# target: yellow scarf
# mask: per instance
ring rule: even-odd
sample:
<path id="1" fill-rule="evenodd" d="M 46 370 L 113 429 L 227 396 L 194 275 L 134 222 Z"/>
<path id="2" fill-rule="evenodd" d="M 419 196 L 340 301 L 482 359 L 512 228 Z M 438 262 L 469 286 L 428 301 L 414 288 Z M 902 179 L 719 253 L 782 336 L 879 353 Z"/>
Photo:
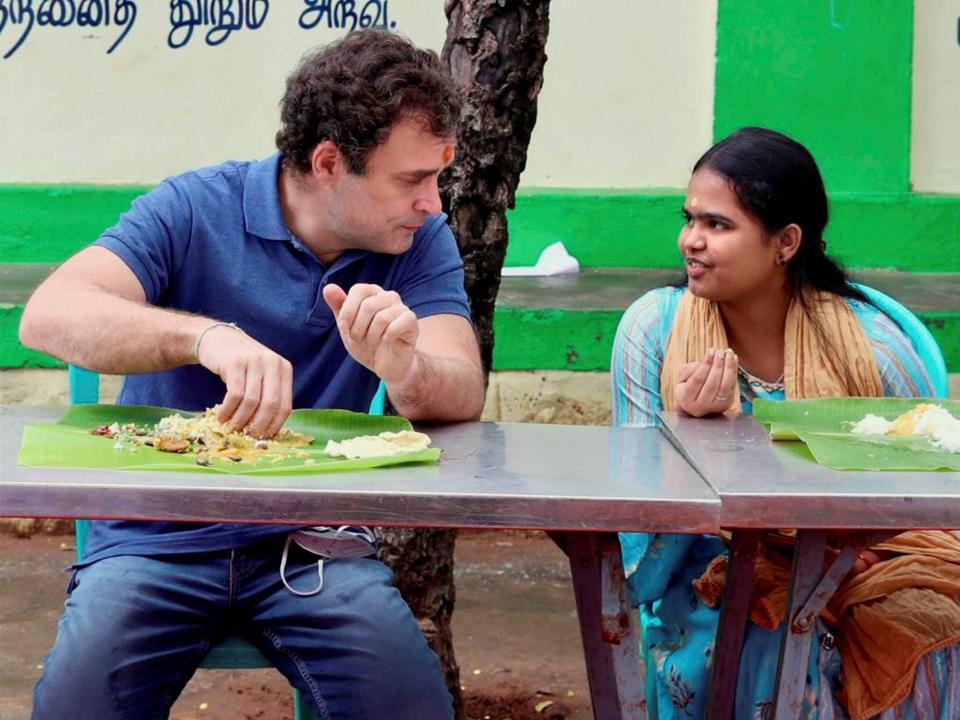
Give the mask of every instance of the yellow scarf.
<path id="1" fill-rule="evenodd" d="M 862 573 L 846 578 L 820 617 L 837 636 L 844 678 L 838 695 L 852 720 L 866 720 L 903 701 L 911 693 L 918 664 L 926 653 L 960 642 L 960 538 L 952 531 L 908 531 L 876 545 L 872 549 L 894 554 Z M 784 620 L 791 558 L 771 545 L 761 543 L 756 561 L 749 610 L 750 621 L 771 631 Z M 706 605 L 715 608 L 720 604 L 726 583 L 728 555 L 715 557 L 700 577 L 691 583 Z"/>
<path id="2" fill-rule="evenodd" d="M 852 719 L 862 720 L 898 703 L 909 693 L 917 663 L 924 654 L 960 640 L 960 541 L 954 533 L 924 531 L 905 533 L 874 547 L 899 554 L 846 581 L 821 617 L 838 633 L 845 680 L 841 697 Z M 866 334 L 847 303 L 834 293 L 807 291 L 804 304 L 794 299 L 788 307 L 784 331 L 784 390 L 787 398 L 846 396 L 882 396 L 882 383 Z M 663 408 L 673 410 L 676 379 L 683 364 L 702 359 L 708 348 L 726 349 L 728 342 L 718 304 L 695 296 L 688 289 L 682 296 L 667 342 L 660 380 Z M 772 630 L 782 621 L 786 602 L 790 560 L 775 550 L 761 543 L 753 584 L 750 615 L 753 622 Z M 708 605 L 717 606 L 725 584 L 727 555 L 715 558 L 693 586 Z M 738 386 L 734 403 L 727 415 L 741 412 Z"/>
<path id="3" fill-rule="evenodd" d="M 784 331 L 784 388 L 787 399 L 840 396 L 882 396 L 882 384 L 869 342 L 863 329 L 850 307 L 840 296 L 827 292 L 811 290 L 805 293 L 806 303 L 793 299 L 788 307 Z M 678 374 L 683 365 L 703 358 L 708 348 L 723 349 L 729 347 L 718 303 L 695 296 L 687 289 L 681 297 L 667 342 L 660 377 L 660 390 L 664 410 L 674 410 L 674 391 Z M 726 413 L 732 416 L 740 413 L 740 394 L 737 386 L 733 405 Z"/>

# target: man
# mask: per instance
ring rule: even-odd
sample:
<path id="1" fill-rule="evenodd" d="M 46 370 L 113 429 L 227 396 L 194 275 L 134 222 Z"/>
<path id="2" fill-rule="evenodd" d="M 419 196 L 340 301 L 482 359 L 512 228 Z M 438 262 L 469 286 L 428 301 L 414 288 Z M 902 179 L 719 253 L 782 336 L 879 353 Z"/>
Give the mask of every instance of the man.
<path id="1" fill-rule="evenodd" d="M 359 31 L 307 58 L 287 82 L 277 154 L 262 162 L 230 162 L 168 179 L 142 198 L 91 246 L 67 261 L 38 288 L 23 312 L 21 342 L 88 369 L 127 374 L 117 402 L 197 409 L 219 404 L 218 419 L 260 437 L 275 435 L 293 407 L 367 408 L 381 379 L 397 412 L 413 419 L 459 420 L 477 417 L 483 402 L 483 375 L 462 284 L 463 272 L 455 242 L 440 213 L 437 176 L 451 160 L 459 102 L 435 55 L 383 31 Z M 322 588 L 317 592 L 317 558 L 293 542 L 300 527 L 181 523 L 93 522 L 85 557 L 75 570 L 65 613 L 35 692 L 34 717 L 163 718 L 210 646 L 231 633 L 246 636 L 318 707 L 321 718 L 433 718 L 453 715 L 440 669 L 383 565 L 368 557 L 342 557 L 323 565 Z"/>

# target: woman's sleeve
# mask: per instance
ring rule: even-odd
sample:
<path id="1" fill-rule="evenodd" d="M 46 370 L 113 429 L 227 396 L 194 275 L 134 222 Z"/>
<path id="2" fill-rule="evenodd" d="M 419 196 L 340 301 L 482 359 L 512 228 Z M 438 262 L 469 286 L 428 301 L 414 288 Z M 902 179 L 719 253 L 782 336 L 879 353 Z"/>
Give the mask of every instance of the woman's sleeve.
<path id="1" fill-rule="evenodd" d="M 614 343 L 611 360 L 612 417 L 614 426 L 652 427 L 656 425 L 656 414 L 662 407 L 659 385 L 659 379 L 665 341 L 662 330 L 665 324 L 665 299 L 672 288 L 663 288 L 648 292 L 630 306 L 619 323 Z"/>
<path id="2" fill-rule="evenodd" d="M 931 378 L 909 339 L 891 318 L 875 308 L 865 308 L 861 307 L 855 309 L 870 343 L 880 375 L 885 397 L 929 397 L 935 394 Z"/>
<path id="3" fill-rule="evenodd" d="M 613 425 L 620 426 L 653 427 L 657 425 L 656 414 L 662 407 L 659 380 L 666 340 L 681 291 L 674 288 L 660 288 L 649 292 L 633 303 L 622 318 L 617 331 L 611 361 Z M 688 565 L 690 550 L 701 540 L 702 536 L 662 533 L 619 533 L 625 573 L 632 601 L 642 603 L 649 603 L 662 598 L 674 575 Z"/>

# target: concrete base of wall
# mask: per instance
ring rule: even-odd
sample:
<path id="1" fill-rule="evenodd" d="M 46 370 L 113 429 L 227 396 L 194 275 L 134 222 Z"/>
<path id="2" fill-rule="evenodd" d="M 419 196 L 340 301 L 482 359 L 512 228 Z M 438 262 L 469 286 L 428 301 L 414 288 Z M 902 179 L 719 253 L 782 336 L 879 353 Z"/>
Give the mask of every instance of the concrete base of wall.
<path id="1" fill-rule="evenodd" d="M 491 374 L 482 419 L 491 421 L 605 425 L 610 423 L 609 372 L 600 372 L 546 371 L 499 371 Z M 0 373 L 0 404 L 69 405 L 66 369 L 2 369 Z M 100 391 L 101 402 L 110 403 L 119 391 L 120 376 L 102 376 Z M 960 372 L 949 375 L 950 383 L 949 397 L 960 399 Z"/>
<path id="2" fill-rule="evenodd" d="M 611 422 L 609 372 L 536 371 L 504 371 L 491 373 L 482 419 L 492 421 L 590 425 L 607 425 Z"/>
<path id="3" fill-rule="evenodd" d="M 533 371 L 500 371 L 491 374 L 482 420 L 496 421 L 607 425 L 611 422 L 609 372 Z M 960 373 L 951 373 L 949 377 L 948 398 L 960 400 Z"/>
<path id="4" fill-rule="evenodd" d="M 563 424 L 610 424 L 609 372 L 537 371 L 507 371 L 493 373 L 490 378 L 482 419 L 492 421 L 529 422 Z M 31 369 L 0 369 L 0 403 L 57 406 L 69 405 L 67 374 L 65 369 Z M 100 402 L 111 403 L 118 392 L 121 378 L 117 376 L 103 375 L 100 384 Z"/>
<path id="5" fill-rule="evenodd" d="M 61 368 L 43 369 L 19 368 L 0 370 L 0 403 L 7 405 L 12 404 L 22 404 L 44 406 L 52 406 L 69 405 L 69 395 L 67 373 L 66 369 Z M 112 402 L 119 389 L 121 376 L 102 376 L 100 386 L 100 401 L 106 403 Z"/>

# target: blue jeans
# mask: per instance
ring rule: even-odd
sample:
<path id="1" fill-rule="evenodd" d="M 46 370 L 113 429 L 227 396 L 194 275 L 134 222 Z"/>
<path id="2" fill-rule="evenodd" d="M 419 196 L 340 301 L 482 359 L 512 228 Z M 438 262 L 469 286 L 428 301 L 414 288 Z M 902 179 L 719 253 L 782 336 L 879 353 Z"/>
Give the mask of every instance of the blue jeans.
<path id="1" fill-rule="evenodd" d="M 34 693 L 33 719 L 88 718 L 134 718 L 144 720 L 167 717 L 170 708 L 211 646 L 233 633 L 249 640 L 316 706 L 320 717 L 335 720 L 370 718 L 453 718 L 452 706 L 436 655 L 430 650 L 410 610 L 392 584 L 391 570 L 372 558 L 326 560 L 323 590 L 314 596 L 300 597 L 283 587 L 278 573 L 284 537 L 231 551 L 186 555 L 109 557 L 75 571 L 54 644 Z M 317 557 L 292 546 L 286 570 L 287 581 L 296 589 L 309 590 L 317 586 Z"/>

